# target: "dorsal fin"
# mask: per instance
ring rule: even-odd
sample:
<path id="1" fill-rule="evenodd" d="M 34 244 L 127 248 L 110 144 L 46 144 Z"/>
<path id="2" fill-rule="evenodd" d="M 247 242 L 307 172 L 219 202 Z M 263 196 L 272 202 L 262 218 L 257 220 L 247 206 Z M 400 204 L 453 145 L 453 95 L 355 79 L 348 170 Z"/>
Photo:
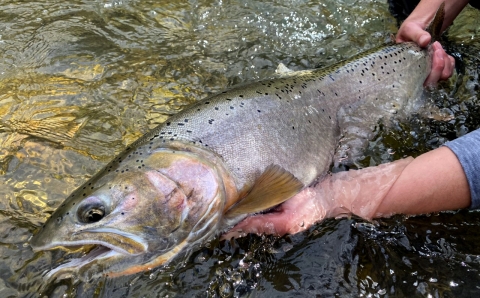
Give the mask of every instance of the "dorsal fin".
<path id="1" fill-rule="evenodd" d="M 432 38 L 431 44 L 435 41 L 439 40 L 442 32 L 442 28 L 445 15 L 445 9 L 444 11 L 445 3 L 446 2 L 442 2 L 437 10 L 437 11 L 433 19 L 430 23 L 425 30 L 431 34 Z"/>
<path id="2" fill-rule="evenodd" d="M 276 69 L 275 72 L 275 73 L 280 74 L 284 74 L 290 72 L 292 72 L 292 70 L 290 69 L 282 63 L 279 63 L 279 64 Z"/>
<path id="3" fill-rule="evenodd" d="M 247 194 L 243 197 L 225 213 L 225 218 L 233 218 L 239 215 L 253 213 L 263 211 L 275 206 L 287 200 L 299 192 L 304 186 L 302 182 L 297 179 L 294 175 L 277 165 L 269 165 L 255 182 L 253 186 Z"/>

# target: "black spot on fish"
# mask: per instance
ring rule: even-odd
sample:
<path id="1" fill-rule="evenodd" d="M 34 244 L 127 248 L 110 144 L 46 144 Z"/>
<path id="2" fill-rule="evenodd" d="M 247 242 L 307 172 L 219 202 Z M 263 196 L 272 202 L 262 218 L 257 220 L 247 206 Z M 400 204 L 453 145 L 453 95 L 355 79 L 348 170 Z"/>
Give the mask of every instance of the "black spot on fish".
<path id="1" fill-rule="evenodd" d="M 231 107 L 229 108 L 233 110 L 235 108 L 233 106 L 229 106 Z"/>
<path id="2" fill-rule="evenodd" d="M 166 124 L 167 126 L 171 126 L 169 125 L 172 123 L 168 122 Z"/>
<path id="3" fill-rule="evenodd" d="M 258 113 L 262 112 L 260 111 L 262 110 L 257 110 Z"/>
<path id="4" fill-rule="evenodd" d="M 215 110 L 218 110 L 220 108 L 216 107 L 215 106 Z"/>
<path id="5" fill-rule="evenodd" d="M 184 123 L 177 123 L 179 127 L 180 126 L 184 126 Z"/>

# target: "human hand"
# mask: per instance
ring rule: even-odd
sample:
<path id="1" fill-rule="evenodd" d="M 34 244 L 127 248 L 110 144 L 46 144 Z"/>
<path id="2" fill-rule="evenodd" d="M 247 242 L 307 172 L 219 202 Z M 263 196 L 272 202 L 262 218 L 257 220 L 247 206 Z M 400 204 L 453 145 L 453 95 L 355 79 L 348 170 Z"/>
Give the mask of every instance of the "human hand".
<path id="1" fill-rule="evenodd" d="M 440 80 L 446 80 L 452 75 L 455 66 L 455 62 L 454 58 L 446 53 L 439 42 L 434 42 L 431 47 L 432 52 L 433 50 L 432 67 L 431 71 L 424 83 L 425 86 L 435 85 Z M 407 18 L 400 28 L 396 36 L 396 43 L 411 41 L 416 42 L 419 46 L 424 48 L 428 46 L 431 40 L 431 36 L 428 32 L 424 30 L 425 25 L 422 21 L 410 20 Z"/>
<path id="2" fill-rule="evenodd" d="M 316 222 L 325 218 L 326 214 L 326 209 L 322 204 L 323 198 L 316 199 L 317 193 L 315 188 L 307 188 L 292 198 L 288 200 L 270 212 L 265 214 L 260 214 L 248 217 L 222 236 L 222 239 L 236 238 L 245 236 L 249 233 L 262 234 L 269 234 L 281 236 L 287 234 L 291 234 L 296 233 L 308 228 Z"/>
<path id="3" fill-rule="evenodd" d="M 377 209 L 394 183 L 408 164 L 412 162 L 412 157 L 379 166 L 337 173 L 326 176 L 319 184 L 307 188 L 269 213 L 252 216 L 245 219 L 225 234 L 222 238 L 227 239 L 245 236 L 248 233 L 281 235 L 297 233 L 326 218 L 343 216 L 353 214 L 368 219 L 378 216 Z M 392 214 L 380 214 L 384 217 Z"/>

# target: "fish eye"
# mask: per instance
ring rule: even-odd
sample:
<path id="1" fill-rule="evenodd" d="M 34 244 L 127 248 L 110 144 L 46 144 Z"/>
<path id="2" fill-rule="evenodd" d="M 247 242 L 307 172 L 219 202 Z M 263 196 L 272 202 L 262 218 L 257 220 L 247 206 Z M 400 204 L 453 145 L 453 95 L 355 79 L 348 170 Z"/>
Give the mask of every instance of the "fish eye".
<path id="1" fill-rule="evenodd" d="M 95 201 L 97 202 L 93 202 L 89 201 L 91 202 L 87 202 L 78 208 L 77 215 L 79 220 L 84 223 L 94 223 L 100 221 L 105 215 L 105 207 L 101 202 Z"/>
<path id="2" fill-rule="evenodd" d="M 93 208 L 85 211 L 80 217 L 84 223 L 94 223 L 99 221 L 104 217 L 105 213 L 105 211 L 103 207 L 99 207 L 101 208 Z"/>

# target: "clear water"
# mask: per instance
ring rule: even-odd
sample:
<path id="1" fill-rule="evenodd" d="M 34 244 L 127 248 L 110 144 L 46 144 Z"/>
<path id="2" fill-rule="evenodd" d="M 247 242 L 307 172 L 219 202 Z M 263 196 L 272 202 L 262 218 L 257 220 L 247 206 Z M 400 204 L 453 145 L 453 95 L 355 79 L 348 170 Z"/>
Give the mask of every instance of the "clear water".
<path id="1" fill-rule="evenodd" d="M 352 0 L 304 1 L 102 1 L 3 0 L 0 6 L 0 297 L 196 297 L 202 297 L 379 296 L 469 297 L 479 295 L 480 250 L 478 245 L 479 213 L 463 211 L 407 218 L 401 216 L 369 223 L 357 218 L 324 221 L 306 232 L 282 238 L 252 236 L 231 242 L 214 242 L 195 252 L 185 262 L 136 275 L 115 279 L 101 278 L 83 282 L 76 279 L 46 282 L 42 276 L 42 271 L 63 260 L 60 252 L 33 253 L 27 240 L 67 195 L 104 165 L 109 159 L 145 132 L 192 102 L 236 84 L 270 76 L 281 61 L 293 70 L 325 66 L 386 42 L 397 29 L 397 21 L 388 13 L 388 5 L 383 1 Z M 456 21 L 442 43 L 457 58 L 457 75 L 430 95 L 437 104 L 456 117 L 447 122 L 414 118 L 390 131 L 380 130 L 368 149 L 364 165 L 372 165 L 410 155 L 415 156 L 480 126 L 480 109 L 478 81 L 480 44 L 478 40 L 478 12 L 468 7 Z"/>

